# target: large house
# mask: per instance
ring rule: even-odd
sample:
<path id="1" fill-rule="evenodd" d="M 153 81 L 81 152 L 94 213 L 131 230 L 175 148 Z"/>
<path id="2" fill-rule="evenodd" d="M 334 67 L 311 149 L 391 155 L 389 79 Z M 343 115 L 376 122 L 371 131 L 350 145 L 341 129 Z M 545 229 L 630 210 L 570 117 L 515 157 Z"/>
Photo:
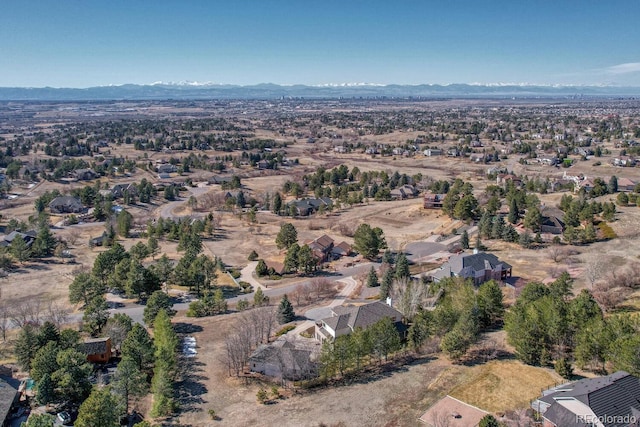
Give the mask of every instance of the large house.
<path id="1" fill-rule="evenodd" d="M 635 377 L 624 371 L 619 371 L 607 376 L 580 380 L 575 382 L 564 384 L 544 391 L 542 396 L 531 403 L 531 407 L 540 414 L 543 420 L 543 427 L 553 427 L 590 426 L 607 427 L 638 426 L 640 419 L 640 378 Z"/>
<path id="2" fill-rule="evenodd" d="M 332 251 L 334 247 L 334 240 L 330 237 L 326 235 L 322 235 L 322 236 L 312 241 L 307 243 L 307 244 L 312 251 L 314 255 L 320 262 L 324 262 L 329 261 Z"/>
<path id="3" fill-rule="evenodd" d="M 468 278 L 473 279 L 474 285 L 478 286 L 483 283 L 490 280 L 503 280 L 512 275 L 512 266 L 505 262 L 498 259 L 495 255 L 481 252 L 472 254 L 462 253 L 451 256 L 432 276 L 433 281 L 437 282 L 445 278 L 454 277 Z"/>
<path id="4" fill-rule="evenodd" d="M 320 345 L 316 341 L 305 339 L 298 339 L 292 340 L 282 336 L 272 343 L 260 345 L 250 356 L 248 360 L 249 368 L 251 372 L 256 372 L 275 379 L 294 381 L 317 377 L 318 367 L 317 359 L 320 352 Z"/>
<path id="5" fill-rule="evenodd" d="M 35 230 L 29 230 L 24 233 L 17 231 L 13 231 L 7 235 L 3 237 L 0 241 L 0 247 L 6 247 L 10 246 L 14 239 L 18 238 L 22 238 L 22 239 L 29 248 L 36 239 L 37 233 Z"/>
<path id="6" fill-rule="evenodd" d="M 341 306 L 331 308 L 331 316 L 321 320 L 316 323 L 315 334 L 315 338 L 320 341 L 328 339 L 334 339 L 339 336 L 350 334 L 358 328 L 366 329 L 386 317 L 391 318 L 394 322 L 399 331 L 403 332 L 405 327 L 402 323 L 402 314 L 391 306 L 378 301 L 373 303 L 357 306 L 353 305 Z"/>
<path id="7" fill-rule="evenodd" d="M 51 213 L 59 214 L 70 213 L 80 213 L 84 211 L 84 207 L 78 198 L 70 196 L 61 196 L 53 199 L 49 204 L 49 206 Z"/>
<path id="8" fill-rule="evenodd" d="M 290 202 L 287 206 L 293 206 L 297 215 L 303 216 L 307 216 L 312 214 L 318 211 L 321 206 L 325 208 L 330 208 L 333 202 L 330 198 L 326 197 L 322 197 L 320 198 L 314 198 L 298 200 Z"/>

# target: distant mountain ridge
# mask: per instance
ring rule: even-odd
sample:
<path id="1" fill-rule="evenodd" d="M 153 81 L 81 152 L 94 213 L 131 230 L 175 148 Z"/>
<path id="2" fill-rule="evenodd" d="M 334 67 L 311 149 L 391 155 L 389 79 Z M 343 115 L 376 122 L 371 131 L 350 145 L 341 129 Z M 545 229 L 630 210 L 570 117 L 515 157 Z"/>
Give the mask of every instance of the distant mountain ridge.
<path id="1" fill-rule="evenodd" d="M 316 86 L 304 85 L 280 85 L 267 83 L 248 86 L 191 82 L 165 83 L 157 82 L 149 85 L 126 84 L 115 86 L 100 86 L 82 89 L 76 88 L 56 88 L 46 87 L 40 88 L 0 87 L 0 101 L 96 101 L 119 100 L 194 100 L 217 99 L 269 99 L 290 98 L 327 99 L 350 98 L 484 98 L 561 98 L 587 96 L 592 97 L 633 97 L 640 96 L 640 87 L 600 86 L 552 86 L 517 84 L 461 84 L 439 85 L 435 84 L 407 85 L 386 85 L 363 83 L 329 84 Z"/>

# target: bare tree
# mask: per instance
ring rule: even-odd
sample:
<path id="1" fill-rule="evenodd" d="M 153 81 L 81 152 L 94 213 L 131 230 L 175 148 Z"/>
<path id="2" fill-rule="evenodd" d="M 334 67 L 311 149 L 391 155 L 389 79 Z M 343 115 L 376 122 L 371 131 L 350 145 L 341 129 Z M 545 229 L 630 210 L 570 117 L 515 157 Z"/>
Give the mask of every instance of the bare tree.
<path id="1" fill-rule="evenodd" d="M 566 257 L 566 250 L 562 247 L 558 245 L 552 245 L 548 247 L 547 251 L 548 257 L 556 263 L 560 262 L 562 259 Z"/>
<path id="2" fill-rule="evenodd" d="M 317 300 L 330 296 L 334 295 L 335 291 L 335 283 L 325 278 L 316 278 L 311 282 L 310 287 L 313 294 L 314 292 Z"/>
<path id="3" fill-rule="evenodd" d="M 604 266 L 604 262 L 601 258 L 593 257 L 586 261 L 585 275 L 590 285 L 592 290 L 593 290 L 596 282 L 603 276 Z"/>
<path id="4" fill-rule="evenodd" d="M 69 310 L 62 304 L 50 301 L 46 304 L 46 308 L 44 311 L 44 321 L 48 321 L 52 323 L 59 328 L 66 323 L 69 317 Z"/>
<path id="5" fill-rule="evenodd" d="M 5 302 L 0 305 L 0 332 L 2 336 L 3 341 L 6 341 L 6 333 L 9 328 L 10 324 L 10 311 L 8 306 Z"/>
<path id="6" fill-rule="evenodd" d="M 393 282 L 390 293 L 393 301 L 395 301 L 397 308 L 405 317 L 410 319 L 414 317 L 418 310 L 424 303 L 428 296 L 428 287 L 419 282 L 415 282 L 409 278 L 403 277 L 404 278 L 397 279 Z"/>
<path id="7" fill-rule="evenodd" d="M 40 298 L 34 299 L 15 304 L 10 313 L 10 318 L 13 325 L 18 328 L 21 328 L 28 324 L 36 325 L 40 325 L 42 321 L 42 306 Z"/>

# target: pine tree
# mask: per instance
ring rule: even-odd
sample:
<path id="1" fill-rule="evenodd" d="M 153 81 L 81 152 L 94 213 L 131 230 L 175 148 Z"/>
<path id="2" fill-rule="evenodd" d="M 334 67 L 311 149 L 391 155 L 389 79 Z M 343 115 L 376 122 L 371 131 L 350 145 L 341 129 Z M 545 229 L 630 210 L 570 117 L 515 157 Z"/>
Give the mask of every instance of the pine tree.
<path id="1" fill-rule="evenodd" d="M 278 322 L 281 324 L 289 323 L 295 319 L 295 313 L 293 307 L 286 294 L 284 294 L 282 298 L 278 307 L 277 314 Z"/>
<path id="2" fill-rule="evenodd" d="M 467 231 L 465 230 L 464 230 L 460 240 L 461 247 L 464 249 L 469 249 L 470 246 L 469 241 L 469 236 Z"/>
<path id="3" fill-rule="evenodd" d="M 519 211 L 515 197 L 512 197 L 510 203 L 510 207 L 509 211 L 508 218 L 509 223 L 514 224 L 518 223 L 519 215 Z"/>
<path id="4" fill-rule="evenodd" d="M 374 267 L 372 266 L 368 274 L 367 278 L 367 282 L 366 282 L 368 287 L 376 287 L 380 286 L 376 272 Z"/>
<path id="5" fill-rule="evenodd" d="M 380 296 L 379 294 L 380 300 L 384 300 L 389 296 L 393 282 L 395 274 L 393 269 L 389 267 L 385 272 L 383 276 L 380 288 Z"/>
<path id="6" fill-rule="evenodd" d="M 408 260 L 403 251 L 398 256 L 396 262 L 395 271 L 395 275 L 397 279 L 405 278 L 410 276 L 410 273 Z"/>
<path id="7" fill-rule="evenodd" d="M 81 405 L 78 414 L 78 418 L 74 424 L 78 427 L 119 427 L 119 411 L 116 398 L 108 388 L 101 389 L 97 387 Z"/>

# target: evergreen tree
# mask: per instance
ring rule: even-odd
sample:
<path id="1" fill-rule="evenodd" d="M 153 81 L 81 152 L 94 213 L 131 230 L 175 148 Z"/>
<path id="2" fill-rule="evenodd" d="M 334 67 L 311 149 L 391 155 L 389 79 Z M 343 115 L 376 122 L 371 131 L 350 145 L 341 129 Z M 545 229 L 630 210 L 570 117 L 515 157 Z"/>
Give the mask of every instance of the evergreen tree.
<path id="1" fill-rule="evenodd" d="M 264 295 L 264 294 L 261 288 L 259 288 L 255 291 L 254 296 L 254 307 L 260 307 L 264 305 L 268 305 L 269 301 L 269 300 L 268 296 Z"/>
<path id="2" fill-rule="evenodd" d="M 256 267 L 255 271 L 257 276 L 259 277 L 264 276 L 268 274 L 268 269 L 266 264 L 264 260 L 260 259 L 257 264 Z"/>
<path id="3" fill-rule="evenodd" d="M 82 321 L 83 323 L 83 329 L 92 336 L 98 336 L 106 324 L 109 317 L 108 306 L 106 299 L 101 295 L 99 295 L 90 300 L 88 305 L 86 306 Z"/>
<path id="4" fill-rule="evenodd" d="M 390 294 L 393 282 L 395 276 L 393 268 L 388 268 L 383 275 L 383 276 L 380 288 L 380 300 L 385 301 Z"/>
<path id="5" fill-rule="evenodd" d="M 297 231 L 294 226 L 290 223 L 284 223 L 281 227 L 279 232 L 276 238 L 276 244 L 279 249 L 287 249 L 295 243 L 297 242 Z"/>
<path id="6" fill-rule="evenodd" d="M 74 425 L 78 427 L 119 427 L 119 412 L 116 398 L 111 392 L 109 388 L 95 388 L 79 408 L 78 417 Z"/>
<path id="7" fill-rule="evenodd" d="M 154 322 L 155 328 L 154 336 L 155 360 L 154 374 L 152 382 L 152 391 L 154 396 L 151 414 L 156 417 L 170 415 L 176 408 L 176 404 L 174 396 L 174 384 L 176 373 L 176 352 L 178 339 L 172 325 L 168 314 L 164 310 L 160 310 Z"/>
<path id="8" fill-rule="evenodd" d="M 280 213 L 282 209 L 283 202 L 281 196 L 279 192 L 276 192 L 274 196 L 273 195 L 272 208 L 272 212 L 277 215 L 280 215 Z"/>
<path id="9" fill-rule="evenodd" d="M 34 327 L 27 323 L 20 331 L 14 348 L 14 352 L 19 366 L 25 371 L 29 371 L 31 367 L 31 362 L 39 348 L 39 344 L 38 336 Z"/>
<path id="10" fill-rule="evenodd" d="M 400 252 L 400 253 L 397 257 L 395 269 L 395 277 L 398 279 L 406 278 L 410 276 L 410 273 L 408 260 L 404 252 Z"/>
<path id="11" fill-rule="evenodd" d="M 36 401 L 41 405 L 45 405 L 52 402 L 56 400 L 55 384 L 51 378 L 50 374 L 46 373 L 38 380 L 37 384 L 37 388 Z M 53 426 L 53 423 L 50 425 Z"/>
<path id="12" fill-rule="evenodd" d="M 364 223 L 359 225 L 354 234 L 354 249 L 364 257 L 369 259 L 373 259 L 378 256 L 379 251 L 386 248 L 386 242 L 383 236 L 383 231 L 377 227 L 373 228 L 368 224 Z"/>
<path id="13" fill-rule="evenodd" d="M 173 303 L 168 294 L 160 290 L 153 293 L 149 298 L 145 307 L 143 317 L 144 322 L 150 327 L 153 327 L 153 323 L 159 311 L 163 310 L 170 316 L 176 315 L 176 312 L 173 308 Z"/>
<path id="14" fill-rule="evenodd" d="M 31 256 L 31 249 L 27 245 L 23 238 L 19 236 L 15 237 L 9 246 L 9 251 L 16 261 L 23 263 L 28 260 Z"/>
<path id="15" fill-rule="evenodd" d="M 147 391 L 147 383 L 145 374 L 139 368 L 136 362 L 129 358 L 124 358 L 118 364 L 117 369 L 112 382 L 112 389 L 115 394 L 120 397 L 121 401 L 126 413 L 128 414 L 129 404 L 130 399 L 144 396 Z"/>
<path id="16" fill-rule="evenodd" d="M 494 416 L 490 414 L 486 414 L 480 421 L 478 425 L 478 427 L 498 427 L 502 426 L 500 424 Z"/>
<path id="17" fill-rule="evenodd" d="M 127 358 L 134 361 L 139 370 L 146 372 L 148 371 L 153 362 L 153 343 L 146 329 L 139 324 L 135 323 L 125 339 L 122 343 L 121 348 L 121 354 L 123 359 Z"/>
<path id="18" fill-rule="evenodd" d="M 469 249 L 470 247 L 469 240 L 469 236 L 467 230 L 464 230 L 460 240 L 461 247 L 464 249 Z"/>
<path id="19" fill-rule="evenodd" d="M 295 313 L 293 307 L 286 294 L 284 294 L 279 304 L 277 311 L 277 316 L 279 324 L 283 324 L 291 322 L 295 319 Z"/>
<path id="20" fill-rule="evenodd" d="M 372 266 L 369 271 L 366 282 L 368 287 L 376 287 L 380 286 L 376 272 L 374 267 Z"/>
<path id="21" fill-rule="evenodd" d="M 516 198 L 512 196 L 510 203 L 510 207 L 508 217 L 508 222 L 512 224 L 516 224 L 518 222 L 519 216 L 519 210 L 517 204 Z"/>

